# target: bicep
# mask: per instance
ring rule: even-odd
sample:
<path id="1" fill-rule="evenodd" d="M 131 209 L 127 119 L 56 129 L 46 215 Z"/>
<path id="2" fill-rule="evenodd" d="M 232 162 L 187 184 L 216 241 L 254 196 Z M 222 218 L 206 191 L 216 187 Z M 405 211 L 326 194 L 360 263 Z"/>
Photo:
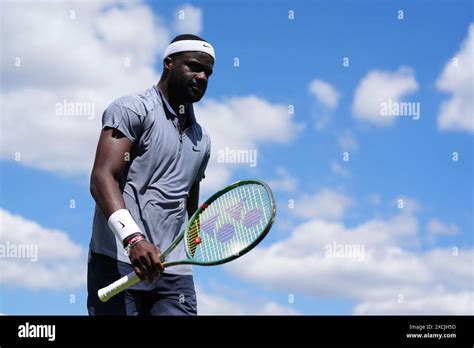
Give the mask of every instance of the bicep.
<path id="1" fill-rule="evenodd" d="M 117 180 L 128 162 L 133 143 L 118 130 L 111 128 L 104 128 L 101 133 L 97 149 L 93 172 L 105 172 L 112 175 Z"/>

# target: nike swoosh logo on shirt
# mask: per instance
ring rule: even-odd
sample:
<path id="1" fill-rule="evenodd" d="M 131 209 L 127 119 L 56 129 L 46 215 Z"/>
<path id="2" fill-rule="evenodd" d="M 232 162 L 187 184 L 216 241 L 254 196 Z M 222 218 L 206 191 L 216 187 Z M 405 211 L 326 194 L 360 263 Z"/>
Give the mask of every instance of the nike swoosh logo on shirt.
<path id="1" fill-rule="evenodd" d="M 124 228 L 125 226 L 122 222 L 118 221 L 122 226 L 121 228 Z"/>
<path id="2" fill-rule="evenodd" d="M 194 146 L 192 147 L 193 151 L 200 152 L 200 149 L 196 146 Z"/>

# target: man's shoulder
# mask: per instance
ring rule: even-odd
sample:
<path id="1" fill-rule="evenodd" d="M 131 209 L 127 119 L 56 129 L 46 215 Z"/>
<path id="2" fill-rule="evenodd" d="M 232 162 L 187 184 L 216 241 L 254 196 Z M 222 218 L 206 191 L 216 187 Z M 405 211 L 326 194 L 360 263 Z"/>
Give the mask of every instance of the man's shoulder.
<path id="1" fill-rule="evenodd" d="M 196 121 L 196 126 L 199 133 L 200 133 L 201 141 L 203 141 L 206 145 L 206 146 L 210 151 L 211 142 L 211 138 L 209 132 L 202 126 L 198 123 Z"/>
<path id="2" fill-rule="evenodd" d="M 129 110 L 133 112 L 139 116 L 144 117 L 161 105 L 161 101 L 157 96 L 155 91 L 153 87 L 151 88 L 134 93 L 122 96 L 114 100 L 110 105 L 113 106 Z"/>
<path id="3" fill-rule="evenodd" d="M 195 125 L 196 128 L 200 136 L 202 136 L 202 138 L 206 138 L 206 140 L 210 142 L 210 134 L 207 130 L 207 129 L 202 126 L 197 120 L 194 110 L 194 106 L 192 109 L 192 118 L 194 119 Z"/>
<path id="4" fill-rule="evenodd" d="M 210 140 L 210 133 L 205 129 L 207 128 L 205 128 L 200 125 L 199 126 L 202 132 L 204 138 L 205 136 L 208 140 L 209 142 Z"/>

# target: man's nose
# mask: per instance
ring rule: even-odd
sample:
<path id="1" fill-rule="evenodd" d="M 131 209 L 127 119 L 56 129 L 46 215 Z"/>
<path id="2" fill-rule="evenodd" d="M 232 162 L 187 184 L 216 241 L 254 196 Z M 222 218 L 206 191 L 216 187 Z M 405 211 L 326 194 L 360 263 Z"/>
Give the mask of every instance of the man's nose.
<path id="1" fill-rule="evenodd" d="M 200 81 L 203 84 L 207 84 L 208 79 L 205 73 L 202 71 L 197 74 L 196 79 Z"/>

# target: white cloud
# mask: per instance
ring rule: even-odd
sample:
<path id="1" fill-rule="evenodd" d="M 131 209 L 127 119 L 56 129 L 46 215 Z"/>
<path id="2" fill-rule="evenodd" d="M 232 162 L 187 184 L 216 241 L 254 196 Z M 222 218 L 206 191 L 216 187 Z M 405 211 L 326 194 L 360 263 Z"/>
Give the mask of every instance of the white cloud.
<path id="1" fill-rule="evenodd" d="M 122 4 L 119 8 L 105 2 L 76 3 L 74 7 L 75 19 L 70 18 L 71 6 L 62 2 L 48 3 L 16 3 L 10 2 L 3 4 L 5 13 L 4 31 L 9 33 L 2 36 L 3 44 L 2 54 L 9 64 L 2 64 L 2 71 L 6 86 L 10 89 L 38 87 L 50 89 L 54 88 L 60 92 L 65 88 L 79 89 L 108 88 L 113 90 L 118 87 L 113 85 L 130 82 L 134 88 L 139 80 L 148 74 L 153 73 L 153 63 L 158 53 L 163 51 L 169 39 L 169 32 L 147 6 L 140 4 Z M 15 57 L 21 58 L 21 67 L 15 67 Z M 130 58 L 130 66 L 125 65 L 125 58 Z M 146 30 L 150 34 L 145 37 L 142 30 Z M 123 86 L 124 91 L 131 87 Z"/>
<path id="2" fill-rule="evenodd" d="M 317 102 L 321 104 L 327 108 L 333 110 L 337 107 L 339 99 L 339 95 L 335 88 L 329 83 L 318 79 L 314 79 L 309 85 L 309 90 L 311 94 L 315 97 Z"/>
<path id="3" fill-rule="evenodd" d="M 438 235 L 445 235 L 452 236 L 457 234 L 459 230 L 458 226 L 454 224 L 446 224 L 435 218 L 433 218 L 428 222 L 427 227 L 427 231 L 430 238 L 433 238 Z"/>
<path id="4" fill-rule="evenodd" d="M 408 214 L 414 214 L 418 212 L 421 208 L 420 204 L 415 200 L 413 198 L 401 195 L 392 201 L 392 207 L 399 209 L 401 213 Z"/>
<path id="5" fill-rule="evenodd" d="M 468 36 L 463 43 L 461 49 L 455 54 L 453 59 L 446 64 L 442 73 L 436 83 L 437 88 L 442 91 L 451 94 L 450 100 L 442 102 L 438 118 L 438 128 L 443 131 L 464 131 L 474 134 L 474 88 L 473 84 L 474 78 L 474 23 L 469 25 Z"/>
<path id="6" fill-rule="evenodd" d="M 292 192 L 296 190 L 297 186 L 297 179 L 289 173 L 286 169 L 282 167 L 278 167 L 276 173 L 278 177 L 278 179 L 270 180 L 267 182 L 271 189 L 275 191 L 283 191 Z"/>
<path id="7" fill-rule="evenodd" d="M 256 301 L 252 300 L 239 301 L 226 298 L 220 294 L 204 292 L 201 286 L 196 286 L 197 299 L 198 303 L 198 314 L 201 315 L 295 315 L 300 313 L 288 306 L 284 306 L 272 301 L 261 299 Z"/>
<path id="8" fill-rule="evenodd" d="M 367 314 L 374 315 L 382 315 L 386 314 L 399 315 L 425 315 L 429 314 L 446 315 L 469 315 L 474 313 L 474 293 L 467 291 L 448 293 L 441 291 L 428 291 L 419 292 L 406 297 L 401 293 L 402 297 L 394 296 L 391 299 L 378 301 L 365 301 L 357 305 L 354 310 L 354 314 L 359 315 L 363 315 Z"/>
<path id="9" fill-rule="evenodd" d="M 295 200 L 295 207 L 291 209 L 292 213 L 301 218 L 322 218 L 332 220 L 342 218 L 347 210 L 353 203 L 351 198 L 340 192 L 328 189 L 323 189 L 312 195 L 304 194 Z"/>
<path id="10" fill-rule="evenodd" d="M 202 10 L 189 4 L 186 4 L 178 9 L 176 18 L 174 22 L 174 26 L 175 30 L 178 34 L 193 34 L 197 35 L 201 33 L 203 25 L 202 24 Z"/>
<path id="11" fill-rule="evenodd" d="M 9 2 L 2 5 L 3 11 L 9 15 L 2 17 L 3 25 L 2 46 L 2 59 L 7 63 L 0 65 L 4 88 L 0 98 L 3 117 L 1 158 L 12 160 L 16 152 L 21 154 L 21 164 L 54 172 L 74 174 L 88 173 L 92 165 L 99 132 L 102 112 L 109 103 L 117 97 L 150 87 L 159 77 L 154 69 L 154 62 L 158 53 L 162 51 L 169 40 L 168 30 L 160 24 L 161 18 L 154 16 L 149 8 L 139 3 L 121 4 L 118 8 L 110 2 L 95 2 L 75 3 L 71 19 L 71 6 L 63 2 L 47 3 L 17 3 Z M 71 116 L 61 116 L 56 113 L 56 104 L 64 102 L 87 103 L 94 108 L 94 113 Z M 21 66 L 14 66 L 16 56 L 21 60 Z"/>
<path id="12" fill-rule="evenodd" d="M 0 226 L 1 224 L 0 244 L 4 253 L 1 262 L 0 283 L 32 289 L 73 289 L 84 285 L 86 281 L 86 251 L 79 245 L 70 240 L 66 233 L 58 230 L 48 229 L 32 221 L 11 213 L 0 208 L 1 217 Z M 22 258 L 18 257 L 19 250 L 23 250 Z"/>
<path id="13" fill-rule="evenodd" d="M 385 288 L 412 279 L 415 283 L 428 275 L 425 266 L 398 247 L 391 247 L 394 241 L 401 238 L 400 233 L 405 237 L 416 234 L 416 226 L 406 217 L 399 216 L 389 221 L 372 220 L 353 228 L 348 228 L 341 224 L 318 219 L 301 224 L 294 229 L 288 238 L 265 248 L 257 248 L 243 258 L 226 266 L 232 273 L 242 278 L 266 285 L 284 289 L 291 284 L 291 289 L 309 294 L 319 295 L 348 296 L 354 298 L 368 296 L 367 292 L 375 292 L 381 287 Z M 331 257 L 326 255 L 327 248 L 332 247 L 333 243 L 337 245 L 364 245 L 363 259 L 359 261 L 357 257 Z M 281 283 L 283 274 L 286 279 L 285 284 Z M 422 275 L 414 277 L 418 272 Z"/>
<path id="14" fill-rule="evenodd" d="M 369 313 L 384 314 L 417 314 L 472 313 L 472 308 L 465 308 L 474 293 L 472 285 L 474 250 L 460 250 L 456 253 L 449 249 L 433 249 L 418 253 L 410 250 L 410 245 L 416 244 L 419 230 L 417 220 L 413 215 L 406 212 L 402 212 L 389 219 L 374 219 L 353 227 L 347 227 L 341 223 L 327 221 L 320 219 L 313 219 L 297 226 L 287 238 L 267 247 L 258 247 L 244 257 L 225 266 L 231 274 L 245 280 L 270 288 L 303 293 L 315 297 L 344 298 L 359 301 L 353 312 L 363 314 Z M 401 294 L 403 298 L 403 305 L 397 305 Z M 435 298 L 439 299 L 437 306 Z"/>
<path id="15" fill-rule="evenodd" d="M 323 131 L 327 126 L 330 122 L 332 118 L 332 113 L 337 107 L 340 97 L 336 89 L 330 84 L 326 82 L 319 79 L 313 79 L 308 86 L 308 90 L 315 98 L 316 103 L 314 105 L 313 115 L 315 128 L 319 131 Z"/>
<path id="16" fill-rule="evenodd" d="M 207 99 L 200 103 L 195 105 L 196 114 L 202 126 L 206 128 L 210 134 L 212 142 L 211 162 L 206 173 L 206 178 L 203 182 L 204 190 L 211 192 L 221 187 L 230 178 L 232 170 L 239 164 L 231 163 L 218 163 L 217 158 L 218 153 L 226 148 L 238 150 L 256 150 L 258 159 L 258 146 L 265 143 L 285 144 L 291 141 L 302 130 L 303 124 L 297 124 L 289 113 L 287 107 L 283 105 L 273 105 L 264 99 L 254 96 L 246 97 L 235 97 L 220 101 Z"/>
<path id="17" fill-rule="evenodd" d="M 343 151 L 353 151 L 357 150 L 359 146 L 357 140 L 354 135 L 350 130 L 347 130 L 338 136 L 338 143 Z"/>
<path id="18" fill-rule="evenodd" d="M 211 134 L 215 148 L 233 147 L 244 148 L 254 148 L 260 143 L 274 143 L 285 144 L 292 140 L 301 129 L 301 125 L 299 125 L 294 122 L 285 105 L 274 105 L 263 99 L 255 96 L 249 96 L 245 97 L 235 97 L 227 99 L 223 102 L 207 99 L 195 106 L 201 121 Z"/>
<path id="19" fill-rule="evenodd" d="M 418 85 L 414 76 L 412 69 L 401 67 L 396 71 L 392 72 L 390 71 L 372 70 L 361 80 L 356 90 L 352 110 L 355 118 L 378 126 L 389 126 L 393 124 L 395 117 L 385 116 L 381 116 L 381 104 L 391 101 L 397 103 L 403 100 L 406 96 L 411 94 L 418 90 Z"/>
<path id="20" fill-rule="evenodd" d="M 142 65 L 143 64 L 152 64 L 163 50 L 169 42 L 169 33 L 161 18 L 156 16 L 147 6 L 137 4 L 132 6 L 116 7 L 100 14 L 96 19 L 97 27 L 97 33 L 105 47 L 113 51 L 119 55 L 131 58 L 132 64 Z"/>
<path id="21" fill-rule="evenodd" d="M 331 164 L 331 170 L 333 173 L 341 175 L 343 177 L 347 177 L 345 178 L 351 177 L 351 173 L 343 167 L 340 163 L 336 161 L 332 161 Z"/>

